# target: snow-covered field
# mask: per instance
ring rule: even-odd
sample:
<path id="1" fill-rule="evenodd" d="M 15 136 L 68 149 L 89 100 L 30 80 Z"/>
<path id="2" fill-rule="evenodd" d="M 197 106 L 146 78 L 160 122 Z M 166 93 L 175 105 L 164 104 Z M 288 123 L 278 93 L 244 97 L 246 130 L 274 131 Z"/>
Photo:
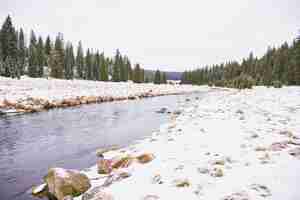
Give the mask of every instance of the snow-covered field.
<path id="1" fill-rule="evenodd" d="M 299 186 L 300 182 L 300 138 L 300 87 L 286 87 L 279 89 L 259 87 L 253 89 L 240 91 L 232 89 L 224 90 L 211 90 L 203 99 L 194 99 L 189 102 L 182 102 L 180 107 L 183 111 L 179 116 L 175 117 L 167 124 L 161 126 L 160 131 L 153 133 L 152 137 L 140 141 L 124 149 L 108 152 L 104 154 L 106 158 L 127 154 L 134 155 L 147 152 L 152 153 L 157 157 L 151 162 L 143 165 L 136 163 L 123 170 L 129 172 L 133 175 L 100 190 L 110 194 L 117 200 L 127 199 L 134 200 L 145 199 L 149 200 L 160 199 L 170 200 L 195 199 L 216 200 L 220 199 L 237 200 L 258 200 L 262 199 L 283 200 L 300 200 L 300 194 Z M 84 172 L 92 179 L 93 187 L 101 185 L 105 179 L 98 178 L 102 176 L 97 173 L 97 167 L 95 166 Z"/>
<path id="2" fill-rule="evenodd" d="M 116 83 L 112 82 L 101 82 L 81 80 L 64 80 L 52 79 L 32 78 L 24 77 L 20 80 L 2 77 L 0 77 L 0 107 L 6 107 L 16 108 L 20 110 L 32 110 L 37 111 L 54 107 L 64 107 L 88 103 L 117 100 L 123 100 L 129 98 L 135 99 L 141 97 L 148 97 L 161 95 L 185 93 L 188 92 L 198 91 L 200 87 L 188 85 L 157 85 L 149 83 L 150 84 L 137 84 L 126 82 L 120 82 Z"/>

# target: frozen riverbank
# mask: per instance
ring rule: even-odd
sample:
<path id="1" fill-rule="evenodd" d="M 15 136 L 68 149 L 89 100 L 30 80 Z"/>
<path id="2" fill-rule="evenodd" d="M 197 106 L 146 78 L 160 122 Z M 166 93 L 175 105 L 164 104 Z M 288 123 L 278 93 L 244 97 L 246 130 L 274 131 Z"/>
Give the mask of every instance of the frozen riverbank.
<path id="1" fill-rule="evenodd" d="M 259 87 L 253 89 L 240 91 L 232 89 L 228 90 L 217 90 L 209 92 L 205 98 L 189 102 L 189 107 L 182 101 L 182 108 L 183 112 L 169 123 L 162 126 L 159 132 L 155 132 L 152 137 L 138 142 L 124 149 L 108 152 L 104 154 L 106 158 L 128 155 L 134 156 L 146 152 L 154 154 L 155 158 L 152 162 L 145 164 L 133 163 L 127 168 L 122 169 L 132 175 L 124 180 L 118 181 L 107 187 L 99 187 L 107 180 L 97 173 L 96 165 L 84 173 L 91 179 L 92 187 L 90 191 L 109 194 L 115 199 L 147 200 L 162 199 L 228 199 L 232 200 L 269 199 L 278 200 L 282 199 L 295 200 L 300 198 L 300 193 L 298 189 L 299 182 L 300 156 L 300 87 L 287 87 L 279 89 Z M 93 195 L 87 195 L 82 199 L 91 199 Z"/>
<path id="2" fill-rule="evenodd" d="M 140 84 L 120 82 L 102 82 L 79 80 L 67 80 L 32 78 L 23 77 L 21 80 L 12 79 L 3 77 L 0 77 L 0 109 L 6 109 L 1 112 L 35 112 L 47 109 L 62 107 L 66 107 L 77 106 L 82 104 L 97 103 L 118 100 L 134 99 L 164 95 L 188 93 L 198 91 L 202 87 L 187 85 L 157 85 L 149 83 L 147 84 Z"/>

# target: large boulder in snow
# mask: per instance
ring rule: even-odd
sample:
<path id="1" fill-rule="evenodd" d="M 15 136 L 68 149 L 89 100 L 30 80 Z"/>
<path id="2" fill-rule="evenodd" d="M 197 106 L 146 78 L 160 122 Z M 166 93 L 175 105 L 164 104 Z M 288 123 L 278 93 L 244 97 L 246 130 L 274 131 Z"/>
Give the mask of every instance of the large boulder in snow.
<path id="1" fill-rule="evenodd" d="M 49 193 L 56 197 L 58 200 L 62 200 L 67 196 L 71 196 L 73 197 L 78 196 L 87 191 L 91 186 L 90 182 L 87 176 L 78 171 L 74 170 L 69 170 L 61 168 L 51 168 L 48 172 L 48 173 L 44 178 L 44 180 L 48 187 Z"/>

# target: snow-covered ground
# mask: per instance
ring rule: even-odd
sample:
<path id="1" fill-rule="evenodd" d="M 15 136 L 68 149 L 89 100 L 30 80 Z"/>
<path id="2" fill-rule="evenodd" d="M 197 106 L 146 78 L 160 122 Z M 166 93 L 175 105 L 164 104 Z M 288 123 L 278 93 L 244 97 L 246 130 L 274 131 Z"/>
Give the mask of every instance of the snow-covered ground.
<path id="1" fill-rule="evenodd" d="M 157 85 L 149 83 L 147 84 L 137 84 L 126 82 L 103 82 L 80 80 L 61 80 L 55 79 L 33 78 L 24 77 L 20 80 L 2 77 L 0 77 L 0 107 L 9 107 L 26 110 L 32 109 L 32 105 L 38 107 L 33 109 L 37 110 L 52 107 L 64 107 L 62 102 L 64 100 L 68 100 L 72 99 L 72 102 L 67 102 L 66 104 L 74 105 L 87 103 L 89 97 L 92 97 L 90 101 L 95 101 L 99 102 L 103 101 L 120 100 L 128 98 L 135 98 L 147 96 L 153 96 L 182 93 L 198 91 L 200 87 L 188 85 Z M 55 102 L 55 104 L 50 106 L 47 104 Z"/>
<path id="2" fill-rule="evenodd" d="M 256 200 L 264 199 L 281 200 L 300 200 L 299 186 L 300 182 L 300 156 L 294 156 L 290 153 L 300 146 L 299 136 L 300 138 L 300 87 L 286 87 L 279 89 L 259 87 L 253 89 L 240 91 L 234 89 L 222 90 L 211 90 L 203 99 L 194 99 L 189 102 L 182 102 L 180 107 L 183 111 L 179 116 L 175 117 L 167 124 L 161 126 L 160 131 L 153 133 L 152 137 L 140 141 L 124 149 L 108 152 L 104 154 L 106 158 L 127 154 L 134 155 L 147 152 L 152 153 L 157 157 L 151 162 L 143 165 L 136 163 L 125 169 L 133 175 L 106 188 L 102 190 L 109 193 L 117 200 L 127 199 L 134 200 L 145 199 L 149 200 L 160 199 L 170 200 L 195 199 L 216 200 L 220 199 L 237 200 L 245 200 L 249 199 Z M 95 166 L 85 172 L 92 180 L 93 187 L 101 185 L 105 179 L 96 179 L 102 176 L 97 173 L 97 167 Z"/>

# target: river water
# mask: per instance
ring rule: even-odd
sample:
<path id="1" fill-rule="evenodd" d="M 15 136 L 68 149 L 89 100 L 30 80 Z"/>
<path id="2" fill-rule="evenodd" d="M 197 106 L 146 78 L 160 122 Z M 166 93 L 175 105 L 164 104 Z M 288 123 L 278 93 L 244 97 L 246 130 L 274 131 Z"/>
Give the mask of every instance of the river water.
<path id="1" fill-rule="evenodd" d="M 95 150 L 113 145 L 124 146 L 128 145 L 136 140 L 149 136 L 152 132 L 158 129 L 160 125 L 168 120 L 171 115 L 155 113 L 161 108 L 166 107 L 172 111 L 178 107 L 178 103 L 188 98 L 194 98 L 203 94 L 194 94 L 163 96 L 138 100 L 113 102 L 63 109 L 56 109 L 45 112 L 24 115 L 5 117 L 0 117 L 0 200 L 30 200 L 34 198 L 28 192 L 32 185 L 41 183 L 42 178 L 50 167 L 60 167 L 74 169 L 83 169 L 94 165 L 96 161 Z"/>

